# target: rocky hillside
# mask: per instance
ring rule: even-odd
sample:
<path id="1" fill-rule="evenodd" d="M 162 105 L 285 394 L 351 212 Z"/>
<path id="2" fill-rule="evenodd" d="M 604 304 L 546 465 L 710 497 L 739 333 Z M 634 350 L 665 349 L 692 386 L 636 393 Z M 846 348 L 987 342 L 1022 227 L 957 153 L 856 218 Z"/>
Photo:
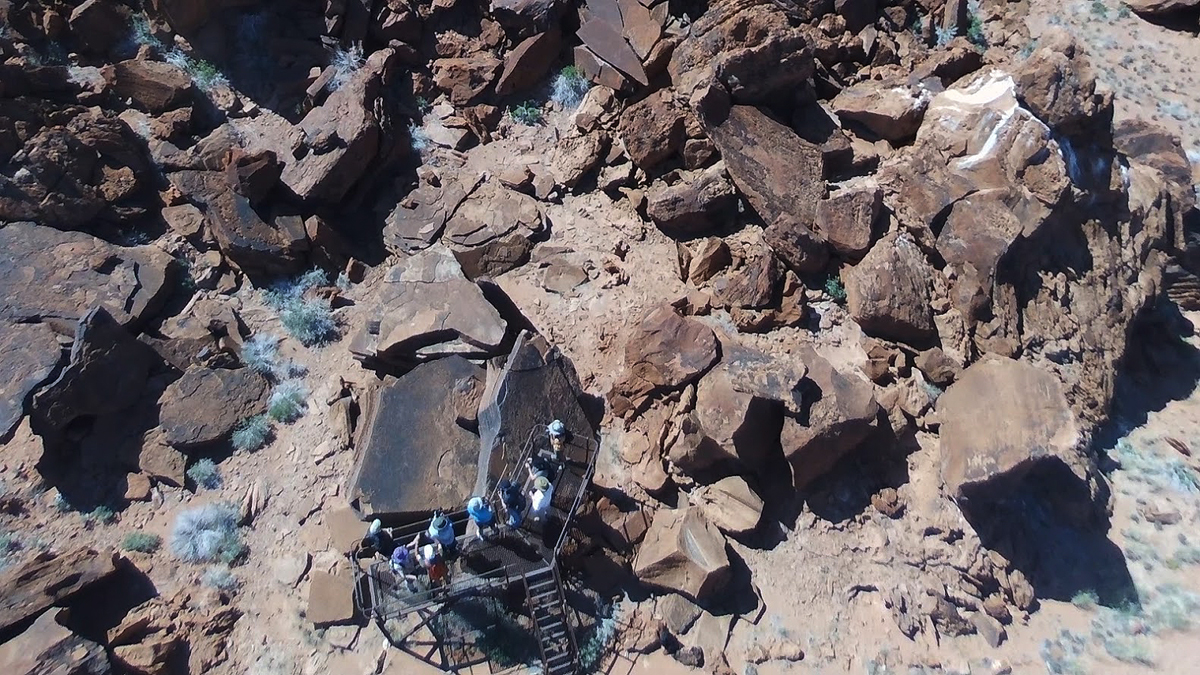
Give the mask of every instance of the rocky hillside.
<path id="1" fill-rule="evenodd" d="M 887 620 L 863 645 L 902 644 L 903 660 L 977 633 L 996 649 L 1046 601 L 1097 587 L 1110 605 L 1128 601 L 1135 585 L 1107 537 L 1115 499 L 1106 476 L 1112 405 L 1150 319 L 1200 307 L 1192 167 L 1179 139 L 1149 121 L 1114 115 L 1114 96 L 1073 34 L 1055 27 L 1031 38 L 1026 3 L 946 1 L 394 0 L 0 0 L 0 587 L 0 662 L 20 672 L 413 672 L 417 666 L 358 637 L 345 557 L 367 518 L 457 507 L 476 489 L 476 451 L 506 453 L 512 438 L 567 411 L 605 440 L 580 544 L 563 563 L 602 605 L 622 597 L 622 630 L 598 642 L 595 664 L 661 650 L 685 664 L 724 673 L 806 658 L 837 670 L 851 667 L 821 648 L 767 628 L 774 586 L 834 586 L 842 605 L 866 596 Z M 379 444 L 408 458 L 401 469 L 371 463 Z M 813 596 L 790 611 L 823 613 L 832 601 Z M 779 572 L 813 555 L 824 572 Z M 856 550 L 889 559 L 856 571 Z M 398 499 L 385 488 L 390 480 L 413 482 Z M 1170 3 L 1138 2 L 1133 9 L 1154 14 Z M 496 392 L 526 391 L 523 409 Z M 1200 489 L 1192 459 L 1179 469 Z"/>

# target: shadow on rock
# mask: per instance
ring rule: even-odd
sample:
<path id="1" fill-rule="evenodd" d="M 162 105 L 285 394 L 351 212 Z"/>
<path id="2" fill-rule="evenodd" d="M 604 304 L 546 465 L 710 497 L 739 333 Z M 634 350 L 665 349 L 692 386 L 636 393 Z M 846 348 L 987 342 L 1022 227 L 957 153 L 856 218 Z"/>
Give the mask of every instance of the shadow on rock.
<path id="1" fill-rule="evenodd" d="M 1003 499 L 973 500 L 967 517 L 977 531 L 984 547 L 1000 553 L 1027 576 L 1038 598 L 1070 601 L 1078 592 L 1094 591 L 1104 606 L 1118 606 L 1137 601 L 1137 592 L 1121 550 L 1107 536 L 1110 525 L 1106 516 L 1089 524 L 1082 524 L 1077 511 L 1082 508 L 1097 510 L 1088 499 L 1088 488 L 1064 463 L 1048 462 L 1032 472 Z"/>

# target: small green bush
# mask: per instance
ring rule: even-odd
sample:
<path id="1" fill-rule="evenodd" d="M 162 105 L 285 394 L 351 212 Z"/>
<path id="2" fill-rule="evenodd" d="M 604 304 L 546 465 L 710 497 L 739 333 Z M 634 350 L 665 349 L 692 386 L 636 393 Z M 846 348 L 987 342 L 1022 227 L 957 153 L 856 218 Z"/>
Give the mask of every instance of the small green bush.
<path id="1" fill-rule="evenodd" d="M 228 84 L 228 80 L 216 66 L 202 59 L 194 59 L 176 48 L 165 55 L 164 60 L 186 72 L 195 84 L 204 91 L 208 91 L 216 87 Z"/>
<path id="2" fill-rule="evenodd" d="M 345 86 L 365 63 L 363 50 L 356 46 L 349 49 L 337 49 L 333 52 L 330 62 L 334 69 L 333 75 L 328 86 L 331 91 L 336 91 Z"/>
<path id="3" fill-rule="evenodd" d="M 969 24 L 967 34 L 969 41 L 982 49 L 986 49 L 988 45 L 986 36 L 983 30 L 983 26 L 981 18 L 976 13 L 971 13 L 969 19 Z"/>
<path id="4" fill-rule="evenodd" d="M 22 543 L 17 535 L 9 532 L 0 531 L 0 569 L 8 565 L 12 560 L 14 554 L 22 549 Z"/>
<path id="5" fill-rule="evenodd" d="M 145 553 L 154 553 L 161 547 L 162 539 L 159 535 L 150 533 L 140 532 L 131 532 L 125 536 L 122 544 L 122 548 L 127 551 L 133 551 Z"/>
<path id="6" fill-rule="evenodd" d="M 1091 4 L 1091 10 L 1092 14 L 1101 19 L 1106 19 L 1108 15 L 1108 10 L 1104 3 L 1100 0 L 1094 0 Z"/>
<path id="7" fill-rule="evenodd" d="M 84 516 L 85 521 L 89 524 L 110 524 L 116 520 L 116 513 L 108 506 L 102 505 L 96 507 Z"/>
<path id="8" fill-rule="evenodd" d="M 306 407 L 307 391 L 303 384 L 294 380 L 283 382 L 276 386 L 270 398 L 268 409 L 268 414 L 274 421 L 282 423 L 290 423 L 301 417 Z"/>
<path id="9" fill-rule="evenodd" d="M 561 69 L 552 84 L 551 99 L 566 110 L 573 110 L 581 103 L 583 98 L 592 86 L 579 68 L 573 65 L 568 65 Z"/>
<path id="10" fill-rule="evenodd" d="M 846 300 L 846 295 L 845 288 L 841 280 L 836 276 L 831 275 L 827 279 L 824 286 L 825 292 L 836 302 L 841 303 Z"/>
<path id="11" fill-rule="evenodd" d="M 227 592 L 233 592 L 239 587 L 240 583 L 238 579 L 228 567 L 222 566 L 214 566 L 207 569 L 202 577 L 202 583 L 208 587 Z"/>
<path id="12" fill-rule="evenodd" d="M 198 486 L 207 489 L 217 489 L 221 487 L 222 481 L 218 468 L 211 458 L 202 458 L 194 463 L 186 472 L 187 476 Z"/>
<path id="13" fill-rule="evenodd" d="M 286 304 L 280 314 L 281 322 L 286 331 L 306 346 L 318 346 L 332 341 L 338 334 L 336 324 L 328 303 L 320 300 L 295 299 Z"/>
<path id="14" fill-rule="evenodd" d="M 1118 18 L 1123 19 L 1131 17 L 1131 11 L 1128 5 L 1122 3 L 1118 9 L 1117 14 Z"/>
<path id="15" fill-rule="evenodd" d="M 271 425 L 266 415 L 257 415 L 244 419 L 234 431 L 231 438 L 233 446 L 238 450 L 247 452 L 257 450 L 264 446 L 271 437 Z"/>
<path id="16" fill-rule="evenodd" d="M 510 113 L 515 121 L 527 126 L 533 126 L 542 122 L 542 113 L 540 107 L 536 105 L 533 101 L 528 101 L 520 105 L 510 109 Z"/>
<path id="17" fill-rule="evenodd" d="M 1092 609 L 1098 604 L 1099 598 L 1096 592 L 1091 590 L 1084 590 L 1076 593 L 1071 600 L 1072 604 L 1083 609 Z"/>

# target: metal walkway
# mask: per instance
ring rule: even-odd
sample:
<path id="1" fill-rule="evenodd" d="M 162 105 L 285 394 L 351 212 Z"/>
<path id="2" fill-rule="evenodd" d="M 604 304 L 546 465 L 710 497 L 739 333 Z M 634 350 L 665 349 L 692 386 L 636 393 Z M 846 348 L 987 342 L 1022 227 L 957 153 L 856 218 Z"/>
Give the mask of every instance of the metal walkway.
<path id="1" fill-rule="evenodd" d="M 459 553 L 449 561 L 449 578 L 441 584 L 431 585 L 426 576 L 408 583 L 393 572 L 389 562 L 376 557 L 372 560 L 360 560 L 356 554 L 351 556 L 356 575 L 355 602 L 364 615 L 372 616 L 381 624 L 415 613 L 423 620 L 399 640 L 403 641 L 428 624 L 453 603 L 466 598 L 500 594 L 519 585 L 538 646 L 545 675 L 567 675 L 578 670 L 578 653 L 556 562 L 593 475 L 599 446 L 598 439 L 570 435 L 563 448 L 562 459 L 555 477 L 551 502 L 543 522 L 534 524 L 528 516 L 517 529 L 503 528 L 500 534 L 481 539 L 467 532 L 469 520 L 466 510 L 446 514 L 455 526 Z M 529 484 L 525 461 L 538 454 L 553 455 L 542 429 L 533 429 L 527 438 L 518 461 L 504 470 L 504 477 L 528 494 Z M 388 531 L 398 545 L 406 545 L 429 527 L 430 518 Z M 492 504 L 500 503 L 495 485 L 488 486 Z M 452 670 L 469 664 L 446 663 Z"/>

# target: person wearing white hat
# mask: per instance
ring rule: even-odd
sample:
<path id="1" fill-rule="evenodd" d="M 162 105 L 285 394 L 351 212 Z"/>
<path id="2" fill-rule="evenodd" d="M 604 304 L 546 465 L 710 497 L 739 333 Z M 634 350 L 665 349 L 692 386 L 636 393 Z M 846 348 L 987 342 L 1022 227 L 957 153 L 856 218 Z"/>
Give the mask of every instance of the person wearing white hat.
<path id="1" fill-rule="evenodd" d="M 448 568 L 445 561 L 441 545 L 436 542 L 431 544 L 427 544 L 421 548 L 421 563 L 425 567 L 431 583 L 436 584 L 440 583 L 448 577 Z"/>
<path id="2" fill-rule="evenodd" d="M 381 520 L 375 518 L 369 526 L 367 534 L 363 541 L 363 546 L 371 548 L 385 558 L 390 558 L 396 546 L 391 534 L 382 528 Z"/>

